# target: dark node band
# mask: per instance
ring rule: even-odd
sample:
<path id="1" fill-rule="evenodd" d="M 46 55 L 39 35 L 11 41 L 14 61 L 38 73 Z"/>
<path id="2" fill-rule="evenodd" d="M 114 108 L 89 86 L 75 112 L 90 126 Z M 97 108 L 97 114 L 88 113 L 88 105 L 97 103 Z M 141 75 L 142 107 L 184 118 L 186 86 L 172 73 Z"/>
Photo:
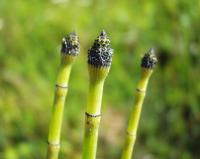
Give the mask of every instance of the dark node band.
<path id="1" fill-rule="evenodd" d="M 65 86 L 57 84 L 56 85 L 57 88 L 68 89 L 70 87 L 66 86 Z"/>
<path id="2" fill-rule="evenodd" d="M 47 140 L 47 144 L 52 146 L 55 147 L 60 147 L 60 144 L 58 143 L 51 143 L 48 141 Z"/>
<path id="3" fill-rule="evenodd" d="M 100 117 L 101 117 L 101 114 L 90 114 L 86 112 L 85 111 L 85 115 L 89 117 L 95 117 L 93 118 Z"/>
<path id="4" fill-rule="evenodd" d="M 132 137 L 136 136 L 136 133 L 131 133 L 127 131 L 126 130 L 126 134 L 130 136 L 134 136 Z"/>
<path id="5" fill-rule="evenodd" d="M 145 93 L 147 91 L 137 88 L 136 91 L 140 93 Z"/>

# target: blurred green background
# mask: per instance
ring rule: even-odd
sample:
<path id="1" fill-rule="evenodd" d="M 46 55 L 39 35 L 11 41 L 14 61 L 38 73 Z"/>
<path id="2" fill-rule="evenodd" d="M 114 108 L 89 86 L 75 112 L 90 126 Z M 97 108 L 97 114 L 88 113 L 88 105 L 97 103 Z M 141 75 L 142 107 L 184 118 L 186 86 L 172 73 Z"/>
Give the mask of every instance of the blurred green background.
<path id="1" fill-rule="evenodd" d="M 133 97 L 140 74 L 140 58 L 151 47 L 156 48 L 159 61 L 150 81 L 143 109 L 134 156 L 135 159 L 200 159 L 200 153 L 200 0 L 150 0 L 146 1 L 142 0 L 99 0 L 94 1 L 88 0 L 0 0 L 0 159 L 40 159 L 45 158 L 48 127 L 52 106 L 55 80 L 60 59 L 59 47 L 62 37 L 72 31 L 76 31 L 80 37 L 81 47 L 81 53 L 74 65 L 70 79 L 70 88 L 66 103 L 62 136 L 62 147 L 60 155 L 60 159 L 81 159 L 84 118 L 84 112 L 87 101 L 88 82 L 87 61 L 87 50 L 102 29 L 106 30 L 112 42 L 112 46 L 115 51 L 112 67 L 105 84 L 103 100 L 102 119 L 100 130 L 97 159 L 117 159 L 120 155 L 125 133 L 128 117 L 134 101 Z"/>

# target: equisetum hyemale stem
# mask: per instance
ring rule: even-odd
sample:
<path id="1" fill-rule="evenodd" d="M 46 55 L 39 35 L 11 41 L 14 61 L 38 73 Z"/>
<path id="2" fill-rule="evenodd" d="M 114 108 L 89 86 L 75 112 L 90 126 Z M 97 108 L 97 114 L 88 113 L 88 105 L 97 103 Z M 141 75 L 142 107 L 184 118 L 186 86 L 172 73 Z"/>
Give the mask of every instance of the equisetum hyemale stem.
<path id="1" fill-rule="evenodd" d="M 157 62 L 157 58 L 155 56 L 154 51 L 153 49 L 149 49 L 151 50 L 143 56 L 141 63 L 141 77 L 139 82 L 137 86 L 135 97 L 135 102 L 133 107 L 133 111 L 131 112 L 127 130 L 126 135 L 126 137 L 124 145 L 122 154 L 121 159 L 131 159 L 133 149 L 136 139 L 136 135 L 138 127 L 138 125 L 141 113 L 143 101 L 144 101 L 146 91 L 149 79 Z"/>
<path id="2" fill-rule="evenodd" d="M 85 115 L 86 115 L 85 124 L 84 144 L 83 147 L 83 159 L 95 159 L 96 157 L 97 144 L 98 136 L 98 130 L 100 122 L 101 114 L 101 106 L 103 90 L 104 82 L 107 75 L 108 75 L 112 60 L 113 50 L 110 46 L 110 41 L 107 36 L 104 30 L 101 33 L 94 42 L 94 43 L 88 52 L 88 67 L 90 80 L 89 85 L 88 102 Z"/>
<path id="3" fill-rule="evenodd" d="M 59 67 L 57 79 L 56 84 L 54 99 L 52 115 L 51 117 L 49 130 L 48 139 L 48 144 L 47 159 L 58 159 L 58 157 L 60 146 L 60 138 L 62 122 L 64 107 L 65 99 L 67 94 L 68 88 L 68 83 L 71 70 L 71 68 L 76 57 L 79 53 L 79 40 L 77 35 L 73 32 L 74 33 L 70 33 L 66 38 L 65 36 L 62 40 L 61 53 L 61 62 Z"/>

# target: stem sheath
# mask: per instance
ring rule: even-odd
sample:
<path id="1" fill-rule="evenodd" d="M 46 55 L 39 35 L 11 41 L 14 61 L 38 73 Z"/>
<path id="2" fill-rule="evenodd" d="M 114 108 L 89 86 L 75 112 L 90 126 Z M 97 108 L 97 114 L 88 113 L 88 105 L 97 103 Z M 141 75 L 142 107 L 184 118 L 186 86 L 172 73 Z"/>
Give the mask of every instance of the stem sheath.
<path id="1" fill-rule="evenodd" d="M 100 81 L 102 82 L 90 82 L 89 88 L 88 103 L 86 110 L 85 129 L 84 141 L 83 154 L 83 159 L 94 159 L 96 158 L 96 154 L 98 137 L 98 132 L 100 121 L 101 105 L 103 90 L 104 81 Z"/>
<path id="2" fill-rule="evenodd" d="M 121 159 L 131 159 L 132 153 L 136 139 L 137 131 L 142 109 L 143 102 L 145 97 L 146 90 L 148 83 L 150 77 L 152 73 L 152 70 L 148 69 L 142 68 L 142 73 L 141 78 L 138 84 L 136 91 L 135 97 L 135 101 L 132 112 L 131 113 L 129 121 L 124 145 L 122 154 Z"/>
<path id="3" fill-rule="evenodd" d="M 64 108 L 65 99 L 67 94 L 68 88 L 68 83 L 71 70 L 71 64 L 66 64 L 61 62 L 61 64 L 59 70 L 56 84 L 56 88 L 54 98 L 54 102 L 53 106 L 52 115 L 50 122 L 50 125 L 48 139 L 48 152 L 47 159 L 57 159 L 60 147 L 60 138 L 62 123 Z"/>

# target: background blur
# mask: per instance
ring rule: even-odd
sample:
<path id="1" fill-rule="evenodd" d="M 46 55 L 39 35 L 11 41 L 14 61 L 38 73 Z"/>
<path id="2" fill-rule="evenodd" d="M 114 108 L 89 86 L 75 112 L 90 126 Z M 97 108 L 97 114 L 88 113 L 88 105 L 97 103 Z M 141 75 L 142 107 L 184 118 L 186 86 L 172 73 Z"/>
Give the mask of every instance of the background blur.
<path id="1" fill-rule="evenodd" d="M 70 88 L 66 103 L 62 136 L 62 147 L 60 158 L 81 159 L 84 118 L 84 112 L 87 101 L 88 81 L 87 62 L 87 51 L 101 30 L 105 29 L 111 40 L 115 52 L 112 67 L 105 84 L 103 100 L 102 118 L 97 157 L 99 159 L 117 159 L 120 155 L 125 133 L 128 117 L 134 101 L 133 97 L 140 74 L 140 58 L 151 47 L 156 47 L 159 62 L 150 81 L 143 109 L 134 157 L 136 159 L 199 159 L 200 155 L 200 55 L 200 0 L 164 0 L 160 1 L 152 0 L 145 1 L 139 0 L 112 0 L 108 1 L 104 0 L 99 1 L 85 0 L 17 0 L 0 0 L 0 159 L 45 159 L 47 134 L 53 99 L 54 87 L 60 56 L 59 50 L 62 37 L 70 32 L 75 30 L 80 37 L 81 47 L 81 53 L 74 65 L 70 79 Z"/>

